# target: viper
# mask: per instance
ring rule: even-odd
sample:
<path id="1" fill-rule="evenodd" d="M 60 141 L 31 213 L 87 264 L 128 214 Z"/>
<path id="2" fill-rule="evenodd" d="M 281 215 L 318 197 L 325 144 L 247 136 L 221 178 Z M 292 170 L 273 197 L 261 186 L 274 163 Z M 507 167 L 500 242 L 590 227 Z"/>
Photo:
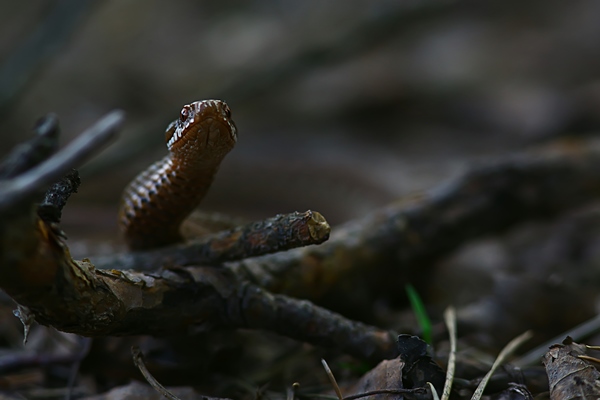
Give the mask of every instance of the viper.
<path id="1" fill-rule="evenodd" d="M 178 119 L 167 126 L 165 137 L 168 155 L 139 174 L 124 190 L 119 210 L 119 223 L 126 242 L 132 251 L 164 246 L 182 241 L 180 226 L 187 216 L 195 209 L 206 194 L 223 159 L 235 146 L 237 139 L 237 128 L 231 117 L 231 110 L 225 102 L 218 100 L 202 100 L 183 106 Z"/>

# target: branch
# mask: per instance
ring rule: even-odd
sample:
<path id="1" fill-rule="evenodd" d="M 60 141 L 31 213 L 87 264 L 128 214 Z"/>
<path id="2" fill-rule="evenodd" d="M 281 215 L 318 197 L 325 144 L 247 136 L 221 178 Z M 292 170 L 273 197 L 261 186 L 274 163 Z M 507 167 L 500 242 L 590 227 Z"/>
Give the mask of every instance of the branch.
<path id="1" fill-rule="evenodd" d="M 13 206 L 25 200 L 43 188 L 62 177 L 69 169 L 80 164 L 103 145 L 115 137 L 116 131 L 120 126 L 124 116 L 122 111 L 112 111 L 83 133 L 76 139 L 54 156 L 24 173 L 10 180 L 0 182 L 0 214 L 7 211 Z"/>
<path id="2" fill-rule="evenodd" d="M 236 260 L 263 255 L 309 245 L 322 243 L 329 238 L 330 228 L 323 216 L 319 213 L 310 210 L 303 213 L 282 214 L 265 220 L 252 223 L 200 239 L 181 245 L 172 246 L 150 251 L 119 254 L 115 256 L 93 257 L 96 268 L 107 269 L 113 268 L 152 271 L 167 265 L 185 266 L 190 265 L 216 265 L 226 261 Z"/>
<path id="3" fill-rule="evenodd" d="M 238 296 L 240 301 L 235 300 L 236 304 L 240 304 L 240 316 L 243 322 L 236 327 L 268 330 L 291 338 L 327 348 L 335 348 L 360 359 L 376 363 L 384 359 L 395 358 L 398 354 L 396 339 L 398 334 L 392 331 L 388 331 L 354 321 L 305 300 L 300 300 L 282 295 L 272 294 L 248 282 L 242 284 L 242 295 Z"/>
<path id="4" fill-rule="evenodd" d="M 10 253 L 0 253 L 0 287 L 21 305 L 26 307 L 39 323 L 52 326 L 60 330 L 85 336 L 128 335 L 177 335 L 193 330 L 236 329 L 241 328 L 264 329 L 312 344 L 336 348 L 362 359 L 374 361 L 396 356 L 395 333 L 377 329 L 348 319 L 303 300 L 292 299 L 282 295 L 273 295 L 248 282 L 241 281 L 227 269 L 215 267 L 198 267 L 165 269 L 155 274 L 114 270 L 97 270 L 88 260 L 72 261 L 67 247 L 59 233 L 51 226 L 42 221 L 32 224 L 30 218 L 22 218 L 11 226 L 11 232 L 16 233 L 27 246 L 15 246 Z M 13 236 L 2 235 L 0 243 L 3 247 Z"/>

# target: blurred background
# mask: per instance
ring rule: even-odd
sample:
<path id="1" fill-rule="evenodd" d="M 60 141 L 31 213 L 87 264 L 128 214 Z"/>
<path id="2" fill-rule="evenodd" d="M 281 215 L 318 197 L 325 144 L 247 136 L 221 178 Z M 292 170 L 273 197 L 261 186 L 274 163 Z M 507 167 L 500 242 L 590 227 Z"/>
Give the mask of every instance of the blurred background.
<path id="1" fill-rule="evenodd" d="M 526 3 L 505 1 L 318 1 L 140 1 L 45 0 L 25 2 L 0 1 L 0 136 L 2 154 L 29 136 L 37 118 L 51 111 L 59 114 L 65 144 L 108 111 L 120 107 L 128 116 L 118 141 L 81 169 L 83 182 L 79 194 L 72 199 L 65 214 L 64 227 L 71 239 L 92 246 L 115 238 L 117 205 L 121 190 L 133 176 L 166 153 L 163 131 L 169 122 L 177 117 L 182 104 L 213 97 L 228 101 L 240 132 L 238 146 L 226 159 L 203 208 L 254 219 L 297 210 L 318 209 L 333 225 L 360 216 L 402 195 L 430 187 L 456 173 L 473 160 L 501 154 L 559 135 L 594 132 L 600 122 L 600 23 L 600 4 L 595 1 L 535 1 Z M 74 247 L 76 257 L 90 252 L 90 246 Z"/>
<path id="2" fill-rule="evenodd" d="M 254 220 L 307 208 L 321 212 L 333 226 L 357 218 L 400 197 L 433 187 L 476 163 L 564 136 L 598 135 L 600 123 L 600 2 L 592 0 L 477 1 L 303 0 L 185 1 L 130 0 L 110 1 L 72 0 L 0 1 L 0 157 L 29 136 L 36 120 L 50 111 L 59 114 L 64 145 L 110 110 L 117 108 L 126 111 L 126 122 L 117 141 L 80 169 L 83 184 L 65 209 L 62 223 L 75 259 L 121 249 L 115 218 L 122 189 L 136 174 L 166 154 L 164 131 L 185 103 L 208 98 L 224 99 L 230 106 L 239 131 L 237 147 L 228 155 L 202 208 Z M 454 303 L 476 346 L 499 346 L 530 327 L 545 340 L 595 315 L 600 277 L 600 207 L 591 207 L 552 221 L 525 224 L 501 236 L 473 242 L 436 264 L 426 286 L 419 289 L 437 322 L 443 308 Z M 384 304 L 374 303 L 373 318 L 403 332 L 420 333 L 409 309 L 401 320 Z M 20 346 L 21 329 L 6 300 L 0 315 L 2 343 Z"/>

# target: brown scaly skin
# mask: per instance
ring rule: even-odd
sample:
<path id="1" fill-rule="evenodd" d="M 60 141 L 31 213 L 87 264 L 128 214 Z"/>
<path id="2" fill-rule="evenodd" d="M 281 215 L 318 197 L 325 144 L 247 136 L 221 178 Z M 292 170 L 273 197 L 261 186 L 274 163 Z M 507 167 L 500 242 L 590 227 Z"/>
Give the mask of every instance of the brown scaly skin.
<path id="1" fill-rule="evenodd" d="M 169 154 L 138 175 L 123 191 L 119 215 L 119 222 L 129 249 L 138 250 L 159 247 L 181 241 L 180 226 L 182 222 L 197 206 L 207 192 L 222 160 L 235 145 L 237 138 L 237 129 L 231 118 L 231 112 L 226 103 L 218 100 L 205 100 L 192 103 L 183 107 L 179 119 L 171 123 L 166 130 L 166 141 Z"/>

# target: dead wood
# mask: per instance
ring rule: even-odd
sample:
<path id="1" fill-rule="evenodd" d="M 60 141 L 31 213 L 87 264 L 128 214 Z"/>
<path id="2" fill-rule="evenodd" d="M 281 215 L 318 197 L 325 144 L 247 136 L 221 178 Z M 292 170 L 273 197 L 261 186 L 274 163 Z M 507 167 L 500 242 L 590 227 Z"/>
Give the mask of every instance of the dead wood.
<path id="1" fill-rule="evenodd" d="M 35 217 L 33 193 L 49 179 L 82 159 L 111 135 L 120 117 L 109 120 L 110 115 L 65 149 L 32 169 L 3 184 L 5 210 L 14 210 L 1 222 L 0 239 L 0 287 L 20 305 L 20 312 L 34 317 L 39 323 L 85 336 L 126 335 L 144 334 L 168 335 L 200 330 L 247 328 L 268 330 L 317 345 L 337 348 L 363 359 L 375 361 L 395 356 L 394 334 L 355 322 L 305 301 L 272 294 L 239 278 L 227 269 L 215 267 L 166 268 L 151 274 L 113 269 L 100 271 L 86 259 L 78 261 L 72 259 L 57 224 Z M 320 214 L 309 212 L 286 215 L 228 232 L 209 241 L 206 250 L 215 257 L 223 257 L 226 250 L 241 256 L 298 243 L 324 241 L 330 229 Z M 61 196 L 49 196 L 59 211 L 71 189 L 78 185 L 65 185 L 66 179 L 61 184 L 55 185 L 50 192 Z M 17 198 L 28 200 L 19 207 L 8 208 Z M 25 180 L 28 185 L 15 185 L 14 181 Z M 43 171 L 38 167 L 51 166 Z"/>
<path id="2" fill-rule="evenodd" d="M 29 218 L 14 219 L 10 227 L 12 232 L 19 232 L 19 241 L 10 253 L 20 263 L 11 265 L 7 263 L 3 253 L 0 271 L 0 286 L 20 304 L 28 308 L 38 322 L 65 331 L 87 336 L 124 335 L 148 334 L 153 335 L 166 335 L 199 330 L 246 328 L 269 330 L 299 340 L 322 346 L 335 347 L 360 358 L 374 360 L 392 357 L 396 354 L 392 333 L 358 323 L 304 301 L 271 294 L 254 285 L 240 280 L 229 270 L 216 267 L 198 267 L 167 269 L 151 274 L 130 271 L 98 270 L 87 260 L 75 261 L 70 258 L 67 248 L 59 234 L 43 221 L 33 221 Z M 3 245 L 9 240 L 3 236 Z"/>
<path id="3" fill-rule="evenodd" d="M 329 238 L 330 228 L 326 220 L 320 213 L 309 210 L 303 213 L 298 212 L 283 214 L 261 221 L 255 222 L 189 242 L 185 244 L 166 247 L 156 250 L 123 253 L 115 256 L 93 257 L 92 259 L 96 268 L 105 269 L 109 268 L 132 269 L 143 271 L 152 271 L 167 265 L 185 266 L 190 265 L 213 265 L 220 264 L 226 261 L 235 260 L 278 252 L 308 245 L 322 243 Z"/>

